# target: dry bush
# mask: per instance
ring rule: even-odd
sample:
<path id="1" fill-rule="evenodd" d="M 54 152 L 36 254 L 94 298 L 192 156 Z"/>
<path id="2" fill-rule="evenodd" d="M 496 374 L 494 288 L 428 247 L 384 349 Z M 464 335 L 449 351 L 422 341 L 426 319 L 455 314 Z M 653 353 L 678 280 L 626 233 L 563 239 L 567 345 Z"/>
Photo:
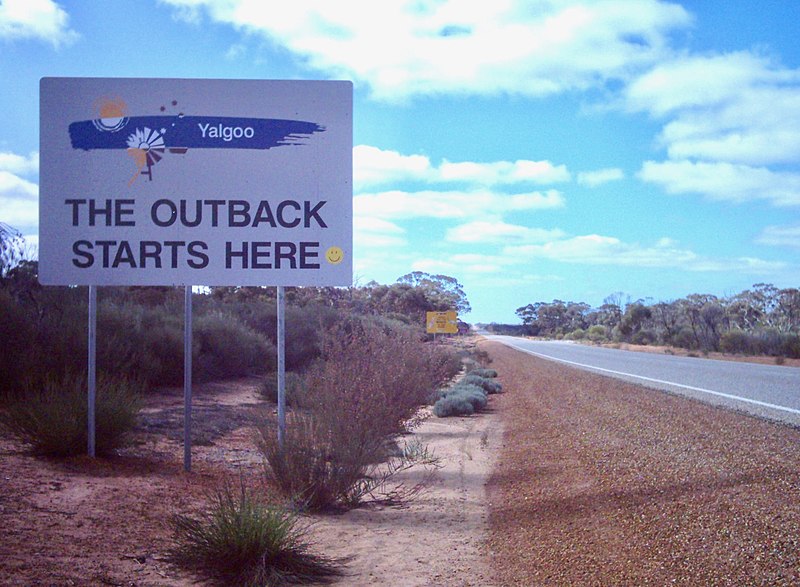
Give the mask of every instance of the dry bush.
<path id="1" fill-rule="evenodd" d="M 408 450 L 398 457 L 390 458 L 387 449 L 393 437 L 406 431 L 408 422 L 428 399 L 432 391 L 447 375 L 445 367 L 448 362 L 441 354 L 449 351 L 422 343 L 414 331 L 389 327 L 384 323 L 356 320 L 327 333 L 323 338 L 323 358 L 309 368 L 295 400 L 298 408 L 287 424 L 284 448 L 278 446 L 274 427 L 264 425 L 261 430 L 261 448 L 270 466 L 270 473 L 285 492 L 312 509 L 351 505 L 376 488 L 368 480 L 381 478 L 380 464 L 389 459 L 388 470 L 398 472 L 418 462 L 433 464 L 425 450 Z"/>

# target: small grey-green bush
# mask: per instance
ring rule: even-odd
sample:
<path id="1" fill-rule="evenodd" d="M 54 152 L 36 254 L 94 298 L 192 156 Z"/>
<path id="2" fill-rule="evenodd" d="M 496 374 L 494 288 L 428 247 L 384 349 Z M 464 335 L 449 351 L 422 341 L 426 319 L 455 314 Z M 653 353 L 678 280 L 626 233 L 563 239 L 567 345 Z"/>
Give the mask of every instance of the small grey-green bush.
<path id="1" fill-rule="evenodd" d="M 475 411 L 479 411 L 485 408 L 488 402 L 487 394 L 481 389 L 474 386 L 465 387 L 457 387 L 457 394 L 467 399 L 472 404 Z"/>
<path id="2" fill-rule="evenodd" d="M 500 383 L 487 378 L 476 375 L 467 375 L 459 382 L 462 383 L 477 386 L 481 388 L 489 394 L 496 394 L 502 392 L 502 387 Z"/>
<path id="3" fill-rule="evenodd" d="M 462 382 L 458 382 L 449 388 L 440 391 L 440 397 L 434 404 L 433 410 L 435 415 L 442 417 L 461 415 L 468 415 L 485 408 L 488 402 L 487 393 L 480 387 L 470 384 Z M 465 404 L 469 404 L 469 408 L 465 408 Z"/>
<path id="4" fill-rule="evenodd" d="M 471 402 L 464 396 L 457 394 L 452 394 L 440 399 L 434 404 L 433 411 L 436 416 L 443 417 L 470 415 L 474 413 L 474 408 Z"/>
<path id="5" fill-rule="evenodd" d="M 474 369 L 468 372 L 467 375 L 474 375 L 485 378 L 495 378 L 498 376 L 498 372 L 496 370 L 488 368 L 477 368 L 479 369 Z"/>

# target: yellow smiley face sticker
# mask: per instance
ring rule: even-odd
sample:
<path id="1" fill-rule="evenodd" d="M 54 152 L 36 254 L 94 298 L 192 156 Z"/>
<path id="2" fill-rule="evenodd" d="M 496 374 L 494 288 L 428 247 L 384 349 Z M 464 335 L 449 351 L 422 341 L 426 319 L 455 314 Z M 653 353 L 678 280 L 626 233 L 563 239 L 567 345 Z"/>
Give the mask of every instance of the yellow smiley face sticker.
<path id="1" fill-rule="evenodd" d="M 333 247 L 328 248 L 325 254 L 325 257 L 329 264 L 335 265 L 342 262 L 344 258 L 344 253 L 342 249 L 336 246 L 331 246 Z"/>

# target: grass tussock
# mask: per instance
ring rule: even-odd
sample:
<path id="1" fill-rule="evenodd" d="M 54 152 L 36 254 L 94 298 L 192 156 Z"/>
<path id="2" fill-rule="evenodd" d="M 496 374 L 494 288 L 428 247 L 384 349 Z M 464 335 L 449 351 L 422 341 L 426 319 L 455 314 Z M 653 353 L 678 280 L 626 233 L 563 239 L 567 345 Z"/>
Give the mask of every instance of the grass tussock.
<path id="1" fill-rule="evenodd" d="M 196 516 L 181 514 L 174 516 L 172 521 L 176 539 L 172 554 L 174 562 L 199 574 L 216 584 L 256 587 L 290 584 L 328 583 L 343 574 L 344 560 L 329 558 L 312 552 L 307 535 L 307 527 L 303 527 L 296 513 L 267 504 L 244 485 L 243 481 L 237 490 L 227 484 L 212 496 L 207 510 Z"/>
<path id="2" fill-rule="evenodd" d="M 86 453 L 88 441 L 88 410 L 87 383 L 84 377 L 68 376 L 60 380 L 50 379 L 9 400 L 5 411 L 0 412 L 0 422 L 17 437 L 31 446 L 35 454 L 46 456 L 64 457 Z M 106 455 L 124 444 L 127 435 L 134 427 L 141 404 L 140 399 L 141 385 L 130 380 L 99 377 L 97 382 L 95 408 L 95 446 L 97 455 Z"/>

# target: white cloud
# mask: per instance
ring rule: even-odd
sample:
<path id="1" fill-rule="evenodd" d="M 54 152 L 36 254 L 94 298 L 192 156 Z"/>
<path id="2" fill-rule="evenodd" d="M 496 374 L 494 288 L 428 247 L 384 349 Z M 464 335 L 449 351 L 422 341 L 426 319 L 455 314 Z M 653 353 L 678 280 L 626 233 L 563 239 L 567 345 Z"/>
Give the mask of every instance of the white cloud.
<path id="1" fill-rule="evenodd" d="M 757 238 L 756 242 L 762 244 L 776 246 L 785 246 L 789 247 L 800 248 L 800 224 L 793 226 L 767 226 Z"/>
<path id="2" fill-rule="evenodd" d="M 505 270 L 505 267 L 511 260 L 502 256 L 477 254 L 456 254 L 443 258 L 424 258 L 416 260 L 412 263 L 412 270 L 432 273 L 461 274 L 494 274 Z"/>
<path id="3" fill-rule="evenodd" d="M 34 227 L 38 225 L 38 200 L 8 199 L 0 194 L 0 208 L 3 210 L 0 213 L 0 221 L 5 223 L 17 229 L 24 227 Z"/>
<path id="4" fill-rule="evenodd" d="M 6 171 L 20 175 L 25 175 L 38 173 L 39 165 L 39 157 L 38 152 L 31 152 L 28 157 L 9 152 L 0 152 L 0 171 Z"/>
<path id="5" fill-rule="evenodd" d="M 357 247 L 379 248 L 384 247 L 399 247 L 406 246 L 405 230 L 399 226 L 393 223 L 380 218 L 361 216 L 356 216 L 353 221 L 354 235 L 354 242 Z"/>
<path id="6" fill-rule="evenodd" d="M 658 184 L 670 194 L 698 193 L 719 201 L 745 202 L 750 201 L 765 200 L 776 206 L 800 206 L 800 173 L 772 171 L 763 167 L 754 167 L 718 162 L 713 163 L 682 161 L 668 161 L 664 162 L 646 161 L 638 175 L 644 181 Z"/>
<path id="7" fill-rule="evenodd" d="M 596 187 L 603 184 L 624 179 L 624 172 L 618 168 L 606 168 L 587 172 L 580 172 L 577 178 L 578 184 L 590 187 Z"/>
<path id="8" fill-rule="evenodd" d="M 63 44 L 69 44 L 78 38 L 78 34 L 70 29 L 68 24 L 69 16 L 61 6 L 51 0 L 4 0 L 0 5 L 0 37 L 11 40 L 26 39 L 36 39 L 46 41 L 57 47 Z"/>
<path id="9" fill-rule="evenodd" d="M 525 258 L 535 257 L 557 260 L 562 262 L 601 265 L 666 266 L 676 266 L 683 265 L 696 259 L 696 255 L 689 251 L 682 251 L 670 246 L 642 247 L 638 245 L 627 244 L 614 237 L 591 234 L 534 245 L 512 246 L 505 249 L 505 253 Z"/>
<path id="10" fill-rule="evenodd" d="M 412 271 L 421 271 L 433 274 L 453 274 L 459 267 L 454 263 L 440 259 L 423 258 L 414 261 L 411 266 Z"/>
<path id="11" fill-rule="evenodd" d="M 667 151 L 668 161 L 660 163 L 647 161 L 638 175 L 641 179 L 661 185 L 669 193 L 697 193 L 716 200 L 740 202 L 762 200 L 778 206 L 800 206 L 800 172 L 797 168 L 797 154 L 800 150 L 800 69 L 785 68 L 774 60 L 755 53 L 744 51 L 710 56 L 687 56 L 657 66 L 630 84 L 624 92 L 627 109 L 667 118 L 659 139 Z"/>
<path id="12" fill-rule="evenodd" d="M 531 3 L 525 0 L 491 2 L 390 0 L 379 2 L 309 0 L 282 5 L 280 10 L 267 10 L 259 0 L 161 0 L 174 7 L 182 17 L 197 21 L 201 13 L 248 33 L 261 34 L 305 59 L 309 66 L 336 76 L 347 77 L 367 84 L 376 97 L 395 100 L 421 94 L 460 92 L 488 95 L 502 92 L 535 96 L 600 86 L 609 79 L 625 79 L 668 54 L 669 34 L 691 24 L 691 17 L 680 5 L 652 0 L 598 0 L 591 3 L 568 1 Z"/>
<path id="13" fill-rule="evenodd" d="M 544 242 L 565 236 L 564 232 L 558 229 L 552 229 L 530 228 L 525 226 L 509 224 L 501 221 L 474 221 L 449 229 L 446 234 L 446 241 L 456 243 L 507 244 L 522 244 Z"/>
<path id="14" fill-rule="evenodd" d="M 358 187 L 412 180 L 426 180 L 433 172 L 429 158 L 422 155 L 403 155 L 393 150 L 382 150 L 376 147 L 365 145 L 356 145 L 353 150 L 354 183 Z"/>
<path id="15" fill-rule="evenodd" d="M 18 155 L 10 152 L 0 152 L 0 222 L 4 222 L 16 228 L 35 227 L 38 223 L 38 185 L 20 176 L 24 175 L 35 175 L 38 171 L 38 153 L 32 153 L 27 156 Z"/>
<path id="16" fill-rule="evenodd" d="M 515 257 L 521 262 L 526 259 L 542 258 L 562 262 L 579 264 L 655 268 L 671 268 L 692 271 L 712 271 L 716 272 L 729 271 L 746 271 L 752 273 L 767 273 L 784 269 L 787 264 L 746 257 L 727 259 L 715 259 L 703 257 L 690 250 L 680 248 L 678 244 L 671 239 L 661 239 L 652 246 L 647 246 L 636 243 L 626 243 L 615 237 L 590 234 L 534 245 L 512 246 L 504 248 L 504 254 Z"/>
<path id="17" fill-rule="evenodd" d="M 461 181 L 490 186 L 502 184 L 511 184 L 523 182 L 531 182 L 539 184 L 549 184 L 570 181 L 570 175 L 565 165 L 555 166 L 549 161 L 518 160 L 514 162 L 503 161 L 486 163 L 466 162 L 450 162 L 445 160 L 438 169 L 439 173 L 437 179 L 443 181 Z"/>
<path id="18" fill-rule="evenodd" d="M 19 177 L 11 172 L 0 170 L 0 197 L 28 200 L 38 198 L 38 185 Z"/>
<path id="19" fill-rule="evenodd" d="M 554 190 L 508 195 L 485 190 L 475 191 L 429 191 L 408 192 L 396 190 L 384 192 L 359 194 L 354 197 L 354 211 L 357 216 L 366 216 L 385 219 L 422 218 L 461 219 L 479 218 L 489 215 L 498 216 L 512 211 L 554 209 L 564 207 L 564 200 L 560 192 Z"/>
<path id="20" fill-rule="evenodd" d="M 452 162 L 445 160 L 437 167 L 432 165 L 428 157 L 423 155 L 404 155 L 392 150 L 383 150 L 369 145 L 358 145 L 353 148 L 354 174 L 354 182 L 357 189 L 406 181 L 414 181 L 438 184 L 445 183 L 459 183 L 486 187 L 527 183 L 542 185 L 570 181 L 570 174 L 565 165 L 555 165 L 549 161 L 518 160 L 513 162 L 507 161 L 485 162 Z"/>
<path id="21" fill-rule="evenodd" d="M 645 111 L 659 117 L 694 109 L 704 109 L 716 107 L 740 100 L 744 91 L 754 88 L 781 88 L 785 83 L 798 83 L 798 72 L 784 69 L 764 57 L 743 51 L 712 56 L 692 55 L 659 64 L 629 84 L 624 92 L 627 108 L 634 111 Z"/>

